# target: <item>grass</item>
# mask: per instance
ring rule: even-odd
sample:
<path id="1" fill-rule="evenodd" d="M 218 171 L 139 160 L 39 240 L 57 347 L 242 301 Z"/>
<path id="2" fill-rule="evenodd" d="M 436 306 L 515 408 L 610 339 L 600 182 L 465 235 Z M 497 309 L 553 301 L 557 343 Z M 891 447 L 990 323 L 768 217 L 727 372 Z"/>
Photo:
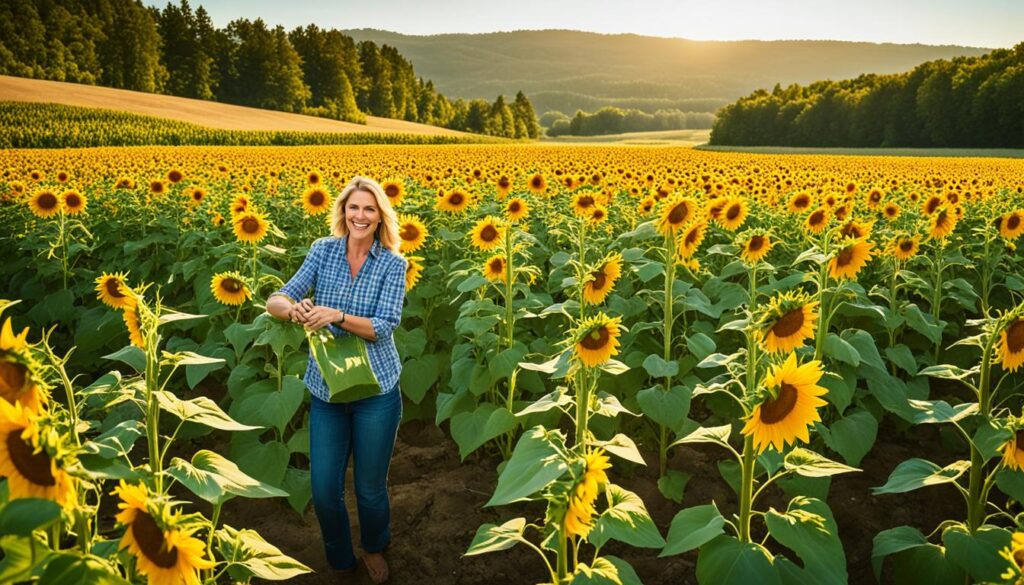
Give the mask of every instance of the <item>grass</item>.
<path id="1" fill-rule="evenodd" d="M 863 156 L 897 156 L 920 157 L 971 157 L 994 158 L 1024 158 L 1024 149 L 981 149 L 959 148 L 861 148 L 825 147 L 789 147 L 767 146 L 724 146 L 702 144 L 695 146 L 696 149 L 719 152 L 755 153 L 766 154 L 817 154 Z"/>

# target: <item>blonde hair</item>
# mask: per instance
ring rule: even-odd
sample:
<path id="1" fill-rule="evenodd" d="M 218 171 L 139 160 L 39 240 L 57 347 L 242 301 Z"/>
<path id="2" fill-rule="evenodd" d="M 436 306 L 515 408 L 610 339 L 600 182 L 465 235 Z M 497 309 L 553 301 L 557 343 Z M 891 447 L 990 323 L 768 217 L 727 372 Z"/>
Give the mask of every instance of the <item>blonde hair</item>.
<path id="1" fill-rule="evenodd" d="M 397 215 L 380 185 L 375 180 L 356 175 L 346 186 L 336 199 L 333 208 L 331 225 L 334 236 L 342 237 L 348 234 L 348 229 L 345 219 L 345 206 L 352 193 L 356 191 L 363 191 L 371 194 L 375 199 L 381 218 L 374 235 L 384 247 L 397 254 L 401 243 L 399 235 Z"/>

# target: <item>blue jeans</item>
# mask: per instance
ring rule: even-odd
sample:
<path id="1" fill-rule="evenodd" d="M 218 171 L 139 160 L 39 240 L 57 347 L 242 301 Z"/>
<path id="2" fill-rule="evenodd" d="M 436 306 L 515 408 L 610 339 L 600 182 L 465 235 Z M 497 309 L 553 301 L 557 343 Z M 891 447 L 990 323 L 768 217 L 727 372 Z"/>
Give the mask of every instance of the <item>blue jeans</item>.
<path id="1" fill-rule="evenodd" d="M 387 480 L 389 466 L 402 413 L 402 394 L 397 387 L 390 392 L 349 403 L 328 403 L 311 395 L 310 432 L 310 454 L 312 499 L 321 530 L 328 562 L 335 570 L 354 567 L 356 560 L 353 549 L 348 512 L 344 500 L 346 471 L 350 454 L 354 457 L 354 483 L 356 495 L 362 548 L 369 553 L 383 552 L 391 538 L 390 507 Z"/>

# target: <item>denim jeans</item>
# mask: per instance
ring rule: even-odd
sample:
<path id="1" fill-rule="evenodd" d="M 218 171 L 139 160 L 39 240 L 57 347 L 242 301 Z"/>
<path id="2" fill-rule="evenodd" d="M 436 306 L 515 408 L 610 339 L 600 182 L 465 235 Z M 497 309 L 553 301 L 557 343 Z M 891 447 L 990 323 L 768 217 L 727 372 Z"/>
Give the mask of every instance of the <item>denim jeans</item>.
<path id="1" fill-rule="evenodd" d="M 402 411 L 402 397 L 398 387 L 390 392 L 349 403 L 328 403 L 311 395 L 310 432 L 310 454 L 312 498 L 321 530 L 328 562 L 335 570 L 354 567 L 356 560 L 353 549 L 348 512 L 344 499 L 346 471 L 350 455 L 354 458 L 354 482 L 357 504 L 362 548 L 369 553 L 383 552 L 391 538 L 390 505 L 387 484 L 388 472 Z"/>

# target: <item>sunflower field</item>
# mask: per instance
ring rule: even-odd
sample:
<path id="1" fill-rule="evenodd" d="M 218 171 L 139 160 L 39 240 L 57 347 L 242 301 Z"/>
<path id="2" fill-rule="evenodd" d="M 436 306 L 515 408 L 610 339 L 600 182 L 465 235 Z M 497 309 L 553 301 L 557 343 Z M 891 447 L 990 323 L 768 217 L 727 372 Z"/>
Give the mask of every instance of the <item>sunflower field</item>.
<path id="1" fill-rule="evenodd" d="M 405 417 L 437 424 L 451 437 L 466 465 L 499 461 L 487 506 L 498 518 L 455 545 L 460 555 L 508 555 L 548 583 L 698 582 L 703 584 L 1024 583 L 1024 255 L 1017 248 L 1024 229 L 1024 160 L 714 153 L 678 148 L 509 145 L 443 146 L 159 147 L 0 151 L 0 223 L 3 248 L 0 363 L 0 582 L 205 583 L 290 579 L 311 570 L 273 545 L 273 536 L 221 521 L 222 506 L 234 498 L 279 498 L 300 513 L 310 504 L 307 390 L 300 379 L 308 358 L 302 327 L 269 318 L 262 303 L 295 272 L 315 239 L 328 235 L 332 199 L 355 174 L 378 179 L 399 215 L 402 251 L 409 261 L 405 312 L 395 337 L 401 356 Z M 884 508 L 940 491 L 953 515 L 891 524 L 871 534 L 869 569 L 851 572 L 841 513 L 830 506 L 830 490 L 871 464 L 887 440 L 911 455 L 886 468 L 887 478 L 857 495 L 863 506 Z M 677 555 L 690 559 L 686 575 L 638 571 L 628 560 L 640 548 L 667 562 Z M 644 468 L 657 478 L 657 493 L 641 498 L 634 483 Z M 653 497 L 676 506 L 670 518 L 652 517 Z M 721 484 L 717 499 L 687 486 Z"/>

